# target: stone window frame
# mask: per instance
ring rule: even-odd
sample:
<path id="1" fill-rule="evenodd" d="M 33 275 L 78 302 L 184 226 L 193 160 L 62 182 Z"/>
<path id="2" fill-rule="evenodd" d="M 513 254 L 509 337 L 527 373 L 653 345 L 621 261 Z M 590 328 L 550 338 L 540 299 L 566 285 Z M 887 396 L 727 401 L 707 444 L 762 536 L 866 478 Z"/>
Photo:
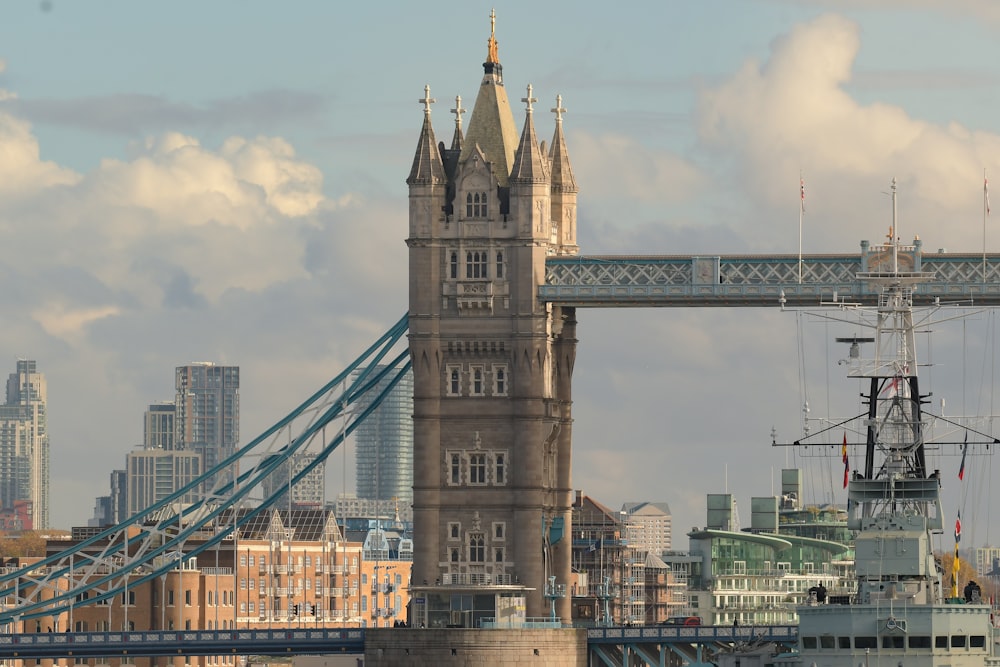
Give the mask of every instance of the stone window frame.
<path id="1" fill-rule="evenodd" d="M 448 451 L 446 454 L 446 477 L 448 486 L 460 486 L 463 482 L 463 474 L 465 466 L 464 458 L 461 452 L 457 451 Z"/>
<path id="2" fill-rule="evenodd" d="M 470 532 L 468 535 L 468 562 L 473 563 L 486 563 L 486 544 L 485 535 L 481 532 Z"/>
<path id="3" fill-rule="evenodd" d="M 510 467 L 509 458 L 509 453 L 505 450 L 500 451 L 495 451 L 491 452 L 492 481 L 494 486 L 507 486 L 508 475 Z"/>
<path id="4" fill-rule="evenodd" d="M 471 486 L 485 486 L 489 484 L 487 452 L 476 451 L 468 454 L 467 460 L 468 478 L 468 484 Z"/>
<path id="5" fill-rule="evenodd" d="M 493 522 L 492 527 L 493 541 L 505 541 L 506 537 L 506 522 L 500 521 L 498 522 Z"/>
<path id="6" fill-rule="evenodd" d="M 465 265 L 465 279 L 470 280 L 485 279 L 489 278 L 488 268 L 489 258 L 489 252 L 485 249 L 476 248 L 466 250 Z"/>
<path id="7" fill-rule="evenodd" d="M 469 394 L 472 396 L 481 397 L 486 395 L 486 367 L 482 365 L 471 365 L 469 372 Z"/>
<path id="8" fill-rule="evenodd" d="M 487 191 L 466 192 L 466 219 L 486 219 L 488 216 L 489 197 Z"/>
<path id="9" fill-rule="evenodd" d="M 455 364 L 450 364 L 445 366 L 445 394 L 449 397 L 462 396 L 462 369 L 461 365 Z"/>
<path id="10" fill-rule="evenodd" d="M 492 396 L 508 396 L 510 378 L 507 364 L 493 364 L 491 368 L 491 374 Z"/>
<path id="11" fill-rule="evenodd" d="M 448 522 L 448 540 L 461 540 L 461 522 Z"/>

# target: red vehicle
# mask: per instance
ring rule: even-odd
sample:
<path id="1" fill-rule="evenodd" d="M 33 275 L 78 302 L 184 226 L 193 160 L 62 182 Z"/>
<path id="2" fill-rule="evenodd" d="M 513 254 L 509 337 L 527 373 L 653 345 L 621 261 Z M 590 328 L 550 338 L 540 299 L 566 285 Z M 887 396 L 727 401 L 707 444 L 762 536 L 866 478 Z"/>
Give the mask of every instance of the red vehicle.
<path id="1" fill-rule="evenodd" d="M 701 626 L 701 618 L 697 616 L 678 616 L 676 617 L 671 617 L 661 623 L 663 625 L 699 626 Z"/>

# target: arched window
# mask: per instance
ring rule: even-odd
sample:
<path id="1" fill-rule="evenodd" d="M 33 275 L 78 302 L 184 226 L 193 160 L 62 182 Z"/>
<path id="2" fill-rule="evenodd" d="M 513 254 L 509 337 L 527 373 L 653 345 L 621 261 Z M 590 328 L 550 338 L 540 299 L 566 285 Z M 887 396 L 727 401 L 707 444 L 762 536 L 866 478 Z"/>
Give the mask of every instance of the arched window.
<path id="1" fill-rule="evenodd" d="M 494 385 L 493 390 L 493 394 L 497 396 L 503 396 L 507 394 L 506 373 L 504 367 L 495 367 L 493 373 Z"/>
<path id="2" fill-rule="evenodd" d="M 488 217 L 488 200 L 486 192 L 478 192 L 474 193 L 467 193 L 466 200 L 466 218 L 478 218 L 480 219 Z"/>
<path id="3" fill-rule="evenodd" d="M 460 391 L 460 380 L 459 371 L 456 369 L 452 369 L 450 375 L 450 395 L 459 395 Z"/>
<path id="4" fill-rule="evenodd" d="M 450 468 L 451 484 L 459 484 L 460 482 L 461 462 L 459 454 L 452 454 Z"/>
<path id="5" fill-rule="evenodd" d="M 473 276 L 473 253 L 468 250 L 466 258 L 466 278 L 470 280 Z"/>
<path id="6" fill-rule="evenodd" d="M 450 256 L 450 275 L 451 279 L 457 279 L 458 263 L 458 259 L 457 252 L 453 251 Z"/>
<path id="7" fill-rule="evenodd" d="M 469 562 L 485 562 L 485 541 L 482 534 L 473 534 L 470 536 L 469 553 Z"/>
<path id="8" fill-rule="evenodd" d="M 496 270 L 495 274 L 497 279 L 502 279 L 504 274 L 503 252 L 499 250 L 496 254 Z"/>
<path id="9" fill-rule="evenodd" d="M 474 484 L 486 484 L 486 454 L 472 454 L 469 458 L 469 483 Z"/>
<path id="10" fill-rule="evenodd" d="M 495 458 L 495 480 L 497 484 L 505 484 L 505 458 L 504 454 L 497 454 Z M 497 536 L 501 538 L 501 535 Z"/>
<path id="11" fill-rule="evenodd" d="M 483 395 L 483 372 L 481 368 L 476 368 L 473 372 L 473 384 L 472 393 L 475 395 Z"/>

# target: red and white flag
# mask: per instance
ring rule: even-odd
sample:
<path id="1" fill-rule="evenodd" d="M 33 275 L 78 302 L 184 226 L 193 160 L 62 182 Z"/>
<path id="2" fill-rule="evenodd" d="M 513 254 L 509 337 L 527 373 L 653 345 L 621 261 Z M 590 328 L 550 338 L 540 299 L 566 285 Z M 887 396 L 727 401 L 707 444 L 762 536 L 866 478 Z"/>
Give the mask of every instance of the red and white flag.
<path id="1" fill-rule="evenodd" d="M 800 178 L 800 201 L 801 211 L 804 212 L 805 210 L 805 196 L 804 183 L 804 179 Z"/>

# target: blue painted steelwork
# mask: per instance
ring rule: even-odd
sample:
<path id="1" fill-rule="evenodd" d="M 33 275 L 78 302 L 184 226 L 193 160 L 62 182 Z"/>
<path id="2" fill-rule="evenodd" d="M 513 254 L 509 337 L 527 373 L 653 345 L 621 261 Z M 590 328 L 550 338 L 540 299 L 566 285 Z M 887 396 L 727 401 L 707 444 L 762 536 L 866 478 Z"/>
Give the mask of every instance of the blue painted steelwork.
<path id="1" fill-rule="evenodd" d="M 731 651 L 735 647 L 759 647 L 772 644 L 777 645 L 790 652 L 797 647 L 798 627 L 793 625 L 746 627 L 714 626 L 667 626 L 594 628 L 588 630 L 588 648 L 593 664 L 601 663 L 610 667 L 621 665 L 633 665 L 638 661 L 654 667 L 667 665 L 670 654 L 679 656 L 684 664 L 694 667 L 711 666 L 710 656 L 726 651 Z"/>
<path id="2" fill-rule="evenodd" d="M 315 653 L 364 653 L 365 630 L 361 628 L 344 629 L 322 628 L 286 628 L 263 630 L 218 630 L 52 633 L 0 634 L 0 659 L 25 659 L 179 655 L 186 656 L 237 654 L 289 655 Z M 615 627 L 588 629 L 588 646 L 631 646 L 630 650 L 648 653 L 644 647 L 655 645 L 727 647 L 740 642 L 771 642 L 793 647 L 797 639 L 797 626 L 786 626 L 735 628 L 711 626 Z"/>
<path id="3" fill-rule="evenodd" d="M 349 367 L 276 424 L 215 467 L 165 499 L 115 527 L 109 528 L 65 551 L 25 567 L 0 575 L 0 597 L 14 598 L 17 603 L 0 610 L 0 624 L 43 617 L 81 606 L 80 599 L 85 597 L 88 605 L 111 599 L 132 587 L 151 581 L 177 567 L 178 558 L 190 559 L 218 544 L 271 505 L 285 490 L 281 488 L 240 515 L 237 520 L 221 527 L 213 524 L 224 511 L 235 506 L 266 478 L 298 452 L 303 452 L 336 418 L 347 420 L 336 436 L 316 453 L 316 458 L 292 477 L 290 484 L 298 482 L 319 465 L 373 412 L 410 368 L 408 348 L 399 353 L 389 362 L 384 361 L 408 330 L 406 314 Z M 206 481 L 233 467 L 237 461 L 243 462 L 240 474 L 230 481 L 223 480 L 218 488 L 178 513 L 162 512 L 163 516 L 151 524 L 145 518 L 165 510 Z M 364 409 L 355 415 L 347 411 L 386 377 L 392 378 Z M 207 527 L 211 536 L 189 549 L 183 549 L 186 540 L 196 535 L 203 539 Z M 307 422 L 295 432 L 297 418 Z M 51 598 L 43 599 L 42 592 L 51 593 Z M 354 378 L 351 374 L 364 367 Z"/>
<path id="4" fill-rule="evenodd" d="M 790 645 L 796 644 L 798 636 L 798 627 L 794 624 L 773 626 L 740 627 L 722 626 L 642 626 L 626 627 L 618 626 L 588 629 L 588 644 L 662 643 L 685 644 L 709 643 L 730 644 L 737 642 L 771 642 Z"/>
<path id="5" fill-rule="evenodd" d="M 860 254 L 831 254 L 802 256 L 801 282 L 799 278 L 799 258 L 794 255 L 765 255 L 631 257 L 595 256 L 555 257 L 546 259 L 546 283 L 539 288 L 539 300 L 563 305 L 582 307 L 670 307 L 707 306 L 740 307 L 811 306 L 823 301 L 838 300 L 869 304 L 875 303 L 879 292 L 876 287 L 858 278 L 858 274 L 875 274 L 887 264 L 886 246 L 871 246 L 863 242 Z M 932 281 L 914 286 L 914 303 L 962 302 L 984 306 L 1000 305 L 1000 254 L 922 254 L 919 241 L 906 247 L 900 257 L 904 270 L 933 275 Z"/>
<path id="6" fill-rule="evenodd" d="M 287 655 L 325 653 L 364 654 L 365 629 L 335 629 L 315 628 L 309 629 L 234 630 L 210 631 L 163 631 L 66 633 L 0 634 L 0 659 L 96 658 L 165 656 L 234 655 Z"/>

